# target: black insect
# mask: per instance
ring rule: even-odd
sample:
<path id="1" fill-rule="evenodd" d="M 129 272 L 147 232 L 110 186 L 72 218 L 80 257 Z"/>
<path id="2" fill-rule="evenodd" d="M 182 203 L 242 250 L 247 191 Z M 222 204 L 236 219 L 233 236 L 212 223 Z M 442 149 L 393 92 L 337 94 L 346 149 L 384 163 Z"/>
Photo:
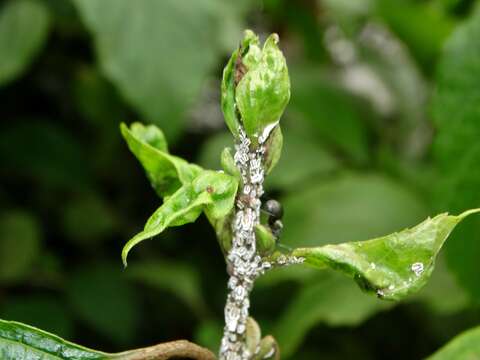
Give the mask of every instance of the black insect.
<path id="1" fill-rule="evenodd" d="M 278 239 L 280 235 L 283 228 L 283 224 L 281 220 L 283 216 L 283 208 L 281 204 L 275 200 L 271 199 L 267 201 L 262 205 L 262 211 L 268 215 L 267 221 L 270 228 L 274 236 Z"/>

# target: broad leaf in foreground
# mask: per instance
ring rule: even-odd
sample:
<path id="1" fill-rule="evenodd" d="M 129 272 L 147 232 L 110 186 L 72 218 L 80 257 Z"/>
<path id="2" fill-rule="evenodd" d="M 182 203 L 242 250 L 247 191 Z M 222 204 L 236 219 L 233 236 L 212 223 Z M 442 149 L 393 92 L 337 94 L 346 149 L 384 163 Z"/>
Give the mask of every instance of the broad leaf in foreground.
<path id="1" fill-rule="evenodd" d="M 168 153 L 168 146 L 164 134 L 160 129 L 153 125 L 145 126 L 140 123 L 133 123 L 129 129 L 123 122 L 120 127 L 121 132 L 127 143 L 130 150 L 138 159 L 144 168 L 153 187 L 160 196 L 167 196 L 172 194 L 180 188 L 184 183 L 189 183 L 198 175 L 201 170 L 199 166 L 189 163 L 183 159 Z"/>
<path id="2" fill-rule="evenodd" d="M 457 360 L 461 359 L 470 360 L 480 359 L 480 327 L 476 327 L 465 332 L 457 336 L 453 340 L 443 347 L 430 357 L 426 360 Z"/>
<path id="3" fill-rule="evenodd" d="M 16 360 L 21 359 L 25 360 L 36 359 L 48 360 L 59 359 L 76 359 L 80 360 L 87 359 L 91 360 L 96 359 L 108 359 L 108 355 L 105 353 L 94 351 L 66 341 L 54 335 L 20 323 L 0 320 L 0 358 L 3 360 Z"/>
<path id="4" fill-rule="evenodd" d="M 190 183 L 184 185 L 171 196 L 165 200 L 163 204 L 148 220 L 143 231 L 132 238 L 124 247 L 122 253 L 122 259 L 126 267 L 126 260 L 129 252 L 135 245 L 144 240 L 160 234 L 168 227 L 178 226 L 195 221 L 204 210 L 211 221 L 223 218 L 229 214 L 233 207 L 238 185 L 238 181 L 232 176 L 219 172 L 205 170 Z"/>
<path id="5" fill-rule="evenodd" d="M 415 227 L 372 240 L 309 248 L 298 248 L 293 251 L 292 255 L 305 258 L 305 263 L 321 269 L 328 268 L 339 271 L 355 279 L 362 289 L 375 292 L 380 298 L 392 300 L 399 300 L 417 291 L 425 285 L 434 269 L 435 259 L 443 244 L 455 226 L 469 215 L 480 211 L 480 209 L 473 209 L 456 216 L 449 215 L 445 213 L 424 221 Z"/>
<path id="6" fill-rule="evenodd" d="M 30 326 L 16 322 L 0 320 L 0 359 L 5 360 L 95 360 L 140 360 L 144 359 L 157 360 L 163 360 L 173 358 L 193 358 L 207 360 L 215 360 L 215 355 L 208 350 L 183 340 L 160 344 L 151 347 L 127 351 L 121 353 L 111 354 L 93 350 L 75 344 L 67 341 L 57 336 Z"/>

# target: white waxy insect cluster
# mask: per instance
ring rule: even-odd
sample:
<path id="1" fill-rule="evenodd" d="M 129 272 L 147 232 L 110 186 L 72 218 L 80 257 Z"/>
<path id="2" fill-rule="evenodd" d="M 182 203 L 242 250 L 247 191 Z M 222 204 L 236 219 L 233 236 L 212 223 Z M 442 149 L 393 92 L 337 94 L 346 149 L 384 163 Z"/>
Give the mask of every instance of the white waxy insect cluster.
<path id="1" fill-rule="evenodd" d="M 243 185 L 239 196 L 237 196 L 236 211 L 232 227 L 233 236 L 232 247 L 227 256 L 227 260 L 230 278 L 228 282 L 228 294 L 225 309 L 225 327 L 220 352 L 220 360 L 250 360 L 254 355 L 245 347 L 245 338 L 246 324 L 249 313 L 249 295 L 253 287 L 255 279 L 276 264 L 263 261 L 256 248 L 255 225 L 259 223 L 261 202 L 260 198 L 263 194 L 264 170 L 263 166 L 265 150 L 264 143 L 269 134 L 262 135 L 259 139 L 259 145 L 252 149 L 250 140 L 241 128 L 239 141 L 236 145 L 235 162 L 240 171 Z M 280 265 L 291 263 L 301 262 L 301 259 L 283 257 Z"/>

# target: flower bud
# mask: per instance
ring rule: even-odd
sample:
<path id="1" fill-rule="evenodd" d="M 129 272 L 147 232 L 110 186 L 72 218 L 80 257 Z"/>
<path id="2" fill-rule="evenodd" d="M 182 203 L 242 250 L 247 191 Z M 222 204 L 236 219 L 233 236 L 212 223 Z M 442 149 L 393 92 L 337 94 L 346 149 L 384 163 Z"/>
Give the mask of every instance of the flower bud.
<path id="1" fill-rule="evenodd" d="M 258 37 L 251 31 L 247 30 L 240 47 L 233 54 L 224 70 L 222 85 L 222 108 L 227 125 L 234 135 L 238 136 L 240 125 L 254 144 L 265 141 L 270 133 L 276 126 L 290 98 L 290 83 L 285 59 L 278 47 L 278 35 L 274 34 L 270 35 L 261 49 Z"/>

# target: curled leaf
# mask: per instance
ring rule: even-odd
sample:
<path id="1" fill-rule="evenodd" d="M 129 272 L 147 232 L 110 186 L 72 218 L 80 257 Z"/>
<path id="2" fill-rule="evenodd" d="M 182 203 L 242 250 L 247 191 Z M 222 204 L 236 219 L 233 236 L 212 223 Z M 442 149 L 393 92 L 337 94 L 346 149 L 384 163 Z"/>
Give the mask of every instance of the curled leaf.
<path id="1" fill-rule="evenodd" d="M 471 214 L 480 212 L 480 209 L 473 209 L 456 216 L 449 215 L 445 213 L 429 219 L 410 229 L 371 240 L 310 248 L 298 248 L 293 251 L 292 255 L 305 258 L 305 263 L 321 269 L 328 268 L 339 271 L 355 279 L 362 289 L 375 292 L 380 298 L 392 300 L 399 300 L 417 291 L 425 285 L 433 271 L 436 257 L 446 239 L 458 223 Z"/>
<path id="2" fill-rule="evenodd" d="M 153 187 L 159 195 L 163 197 L 171 195 L 176 191 L 184 184 L 191 182 L 202 170 L 199 166 L 189 163 L 183 159 L 168 153 L 168 146 L 162 131 L 154 125 L 144 125 L 140 123 L 133 123 L 129 129 L 123 122 L 120 126 L 121 132 L 127 143 L 129 148 L 143 166 L 150 181 Z"/>
<path id="3" fill-rule="evenodd" d="M 235 137 L 238 137 L 240 124 L 237 116 L 235 102 L 235 64 L 237 60 L 239 52 L 239 48 L 233 52 L 233 53 L 226 66 L 223 71 L 223 74 L 221 88 L 221 108 L 224 115 L 225 121 L 229 129 Z"/>
<path id="4" fill-rule="evenodd" d="M 161 233 L 168 227 L 178 226 L 195 221 L 203 210 L 211 220 L 216 220 L 225 217 L 229 214 L 233 207 L 238 184 L 237 180 L 231 176 L 218 172 L 204 170 L 190 183 L 184 185 L 172 195 L 166 199 L 162 206 L 154 212 L 145 225 L 144 230 L 127 242 L 122 251 L 122 259 L 126 267 L 128 253 L 138 243 Z"/>

